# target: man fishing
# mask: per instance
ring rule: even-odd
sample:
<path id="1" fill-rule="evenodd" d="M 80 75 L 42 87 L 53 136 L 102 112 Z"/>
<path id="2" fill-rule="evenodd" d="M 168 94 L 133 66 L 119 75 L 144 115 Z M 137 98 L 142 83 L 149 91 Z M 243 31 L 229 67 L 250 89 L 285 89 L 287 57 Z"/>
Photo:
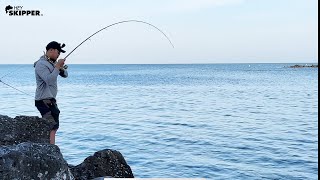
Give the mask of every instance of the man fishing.
<path id="1" fill-rule="evenodd" d="M 37 87 L 35 95 L 35 105 L 41 114 L 43 118 L 47 119 L 50 121 L 54 121 L 55 125 L 52 129 L 50 133 L 50 143 L 55 145 L 55 135 L 59 127 L 59 117 L 60 111 L 57 106 L 56 99 L 58 89 L 57 86 L 57 76 L 59 75 L 65 78 L 68 77 L 67 66 L 63 64 L 65 63 L 65 59 L 69 56 L 78 48 L 92 37 L 101 32 L 111 27 L 124 23 L 141 23 L 146 24 L 154 28 L 164 35 L 167 40 L 168 40 L 174 49 L 174 45 L 165 33 L 157 27 L 147 22 L 142 21 L 138 20 L 126 20 L 111 24 L 99 30 L 84 40 L 62 59 L 57 60 L 60 54 L 60 53 L 65 53 L 65 51 L 61 49 L 65 47 L 65 45 L 54 41 L 50 42 L 46 47 L 46 51 L 45 55 L 41 57 L 38 61 L 34 63 Z M 0 78 L 0 83 L 1 83 L 26 95 L 30 96 L 27 92 L 22 91 L 15 87 L 1 80 L 4 77 L 8 75 L 8 74 Z"/>
<path id="2" fill-rule="evenodd" d="M 65 53 L 65 51 L 61 49 L 65 47 L 64 43 L 63 45 L 55 41 L 51 41 L 46 47 L 46 53 L 34 64 L 35 70 L 36 82 L 37 86 L 35 96 L 35 105 L 41 114 L 42 118 L 46 119 L 50 121 L 54 121 L 55 123 L 50 132 L 50 144 L 55 144 L 55 136 L 57 131 L 59 127 L 59 117 L 60 111 L 57 105 L 56 98 L 58 90 L 57 85 L 57 79 L 58 75 L 59 75 L 65 78 L 68 77 L 67 66 L 63 64 L 65 63 L 65 59 L 61 59 L 57 60 L 60 54 L 61 53 Z"/>

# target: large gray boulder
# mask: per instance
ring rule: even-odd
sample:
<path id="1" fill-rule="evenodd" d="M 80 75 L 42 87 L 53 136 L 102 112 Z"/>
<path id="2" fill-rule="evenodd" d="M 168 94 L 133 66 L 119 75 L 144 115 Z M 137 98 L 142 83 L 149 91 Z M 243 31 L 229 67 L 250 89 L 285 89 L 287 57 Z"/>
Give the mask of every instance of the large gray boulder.
<path id="1" fill-rule="evenodd" d="M 17 180 L 32 179 L 37 179 L 41 180 L 48 179 L 63 179 L 67 180 L 72 179 L 92 179 L 100 177 L 109 177 L 130 178 L 134 177 L 130 167 L 126 162 L 120 152 L 113 150 L 104 150 L 97 152 L 92 156 L 86 158 L 84 162 L 79 165 L 75 166 L 68 165 L 61 153 L 59 147 L 49 144 L 49 133 L 54 123 L 47 120 L 36 117 L 20 116 L 13 118 L 6 116 L 0 115 L 0 180 L 9 180 L 13 179 Z"/>
<path id="2" fill-rule="evenodd" d="M 54 145 L 47 144 L 43 144 L 31 143 L 22 143 L 18 145 L 10 146 L 2 146 L 0 149 L 0 179 L 3 180 L 9 179 L 7 180 L 15 179 L 19 180 L 30 179 L 37 179 L 44 180 L 48 179 L 65 180 L 70 180 L 74 178 L 69 168 L 67 162 L 63 158 L 58 147 Z"/>

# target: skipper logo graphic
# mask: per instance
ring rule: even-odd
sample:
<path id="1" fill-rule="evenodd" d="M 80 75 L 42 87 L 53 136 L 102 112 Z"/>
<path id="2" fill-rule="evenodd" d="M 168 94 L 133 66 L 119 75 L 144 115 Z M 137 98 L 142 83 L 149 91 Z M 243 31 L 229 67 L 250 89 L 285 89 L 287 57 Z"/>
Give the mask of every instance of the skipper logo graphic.
<path id="1" fill-rule="evenodd" d="M 44 15 L 40 13 L 40 10 L 23 10 L 23 6 L 13 6 L 9 5 L 7 6 L 6 6 L 5 10 L 6 14 L 8 14 L 10 16 L 42 16 Z"/>

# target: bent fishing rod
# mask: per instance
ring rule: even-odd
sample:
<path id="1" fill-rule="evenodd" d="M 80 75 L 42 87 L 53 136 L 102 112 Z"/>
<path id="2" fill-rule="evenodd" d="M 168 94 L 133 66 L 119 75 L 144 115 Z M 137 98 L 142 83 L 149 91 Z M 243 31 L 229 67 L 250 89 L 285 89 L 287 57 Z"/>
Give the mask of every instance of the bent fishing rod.
<path id="1" fill-rule="evenodd" d="M 150 23 L 144 21 L 138 20 L 124 20 L 126 21 L 122 21 L 114 23 L 103 28 L 94 33 L 84 40 L 77 46 L 68 54 L 67 55 L 64 59 L 66 59 L 77 49 L 88 40 L 92 37 L 104 30 L 105 30 L 113 26 L 119 25 L 120 24 L 133 22 L 137 23 L 141 23 L 146 24 L 156 29 L 165 36 L 165 37 L 169 42 L 174 49 L 174 46 L 172 42 L 166 34 L 160 29 L 154 25 Z M 2 81 L 3 78 L 8 75 L 16 71 L 17 71 L 17 69 L 5 75 L 0 78 L 0 83 L 1 83 L 9 87 L 26 95 L 31 96 L 31 95 L 16 88 Z"/>
<path id="2" fill-rule="evenodd" d="M 144 21 L 136 20 L 124 20 L 126 21 L 122 21 L 114 23 L 103 28 L 99 30 L 84 40 L 69 53 L 64 59 L 66 59 L 68 57 L 78 48 L 84 43 L 92 37 L 104 30 L 105 30 L 113 26 L 125 23 L 133 22 L 146 24 L 152 27 L 153 27 L 163 34 L 167 40 L 168 40 L 173 48 L 174 48 L 174 46 L 172 42 L 164 32 L 160 29 L 154 25 L 153 25 L 150 23 Z"/>

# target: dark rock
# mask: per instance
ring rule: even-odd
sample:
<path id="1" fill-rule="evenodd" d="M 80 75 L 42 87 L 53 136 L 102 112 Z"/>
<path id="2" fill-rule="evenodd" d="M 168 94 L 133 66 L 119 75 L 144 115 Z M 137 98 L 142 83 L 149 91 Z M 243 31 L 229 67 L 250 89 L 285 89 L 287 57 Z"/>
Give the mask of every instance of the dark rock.
<path id="1" fill-rule="evenodd" d="M 84 162 L 79 165 L 75 166 L 68 165 L 57 146 L 49 144 L 49 133 L 54 123 L 47 120 L 36 117 L 19 116 L 13 119 L 7 116 L 0 115 L 0 180 L 9 180 L 14 179 L 18 180 L 29 179 L 66 179 L 92 179 L 101 177 L 134 178 L 130 167 L 126 162 L 120 152 L 113 150 L 105 150 L 97 152 L 92 156 L 86 158 Z"/>
<path id="2" fill-rule="evenodd" d="M 11 118 L 7 116 L 4 116 L 0 115 L 0 145 L 15 145 L 23 142 L 44 143 L 50 143 L 49 136 L 50 130 L 52 126 L 53 126 L 55 122 L 42 119 L 38 117 L 17 116 L 15 119 Z"/>
<path id="3" fill-rule="evenodd" d="M 84 180 L 91 179 L 98 177 L 107 177 L 105 176 L 116 178 L 134 178 L 133 174 L 130 167 L 126 162 L 121 153 L 117 151 L 106 149 L 108 150 L 103 150 L 95 153 L 94 155 L 89 157 L 84 160 L 84 162 L 77 166 L 71 167 L 71 171 L 75 178 L 80 180 Z"/>
<path id="4" fill-rule="evenodd" d="M 59 179 L 70 180 L 74 178 L 68 167 L 67 162 L 63 158 L 58 147 L 54 145 L 46 144 L 24 143 L 20 143 L 22 144 L 11 146 L 2 146 L 0 149 L 0 179 L 7 179 L 9 180 L 14 179 L 18 180 L 31 179 Z"/>

